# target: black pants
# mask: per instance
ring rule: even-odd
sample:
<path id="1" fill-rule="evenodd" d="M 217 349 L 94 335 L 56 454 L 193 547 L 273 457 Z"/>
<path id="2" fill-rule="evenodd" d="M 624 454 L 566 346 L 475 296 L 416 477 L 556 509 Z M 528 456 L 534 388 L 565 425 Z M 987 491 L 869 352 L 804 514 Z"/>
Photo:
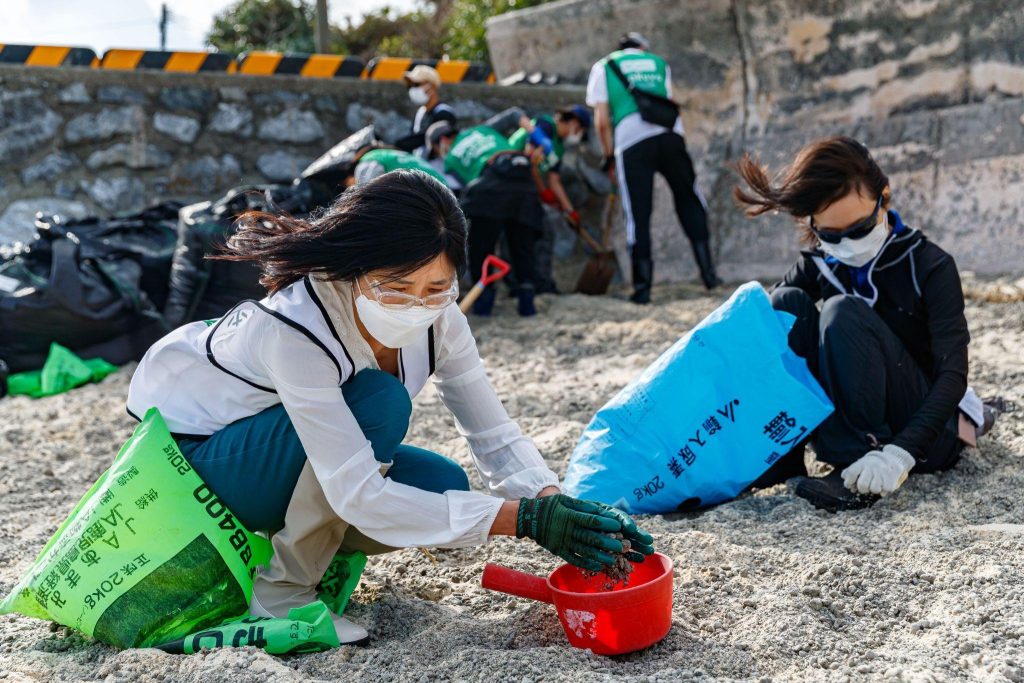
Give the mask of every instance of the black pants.
<path id="1" fill-rule="evenodd" d="M 887 444 L 905 427 L 921 405 L 930 389 L 930 383 L 901 341 L 866 302 L 854 296 L 835 296 L 825 301 L 820 313 L 811 298 L 799 288 L 783 287 L 774 291 L 771 298 L 774 309 L 791 313 L 798 318 L 789 335 L 789 346 L 803 358 L 834 404 L 836 410 L 818 428 L 812 438 L 818 459 L 844 468 L 881 444 Z M 918 463 L 912 471 L 918 473 L 941 471 L 954 466 L 959 459 L 962 446 L 957 436 L 955 416 L 929 450 L 925 461 Z M 804 448 L 800 447 L 783 458 L 802 458 Z"/>
<path id="2" fill-rule="evenodd" d="M 512 271 L 519 286 L 526 285 L 532 286 L 534 282 L 534 255 L 535 227 L 521 223 L 514 217 L 499 218 L 480 216 L 469 217 L 469 227 L 468 244 L 470 275 L 474 283 L 480 279 L 483 261 L 490 254 L 496 254 L 496 248 L 499 238 L 504 234 L 506 238 L 511 258 Z"/>
<path id="3" fill-rule="evenodd" d="M 633 259 L 651 260 L 650 222 L 653 204 L 654 172 L 661 173 L 671 188 L 678 218 L 685 233 L 692 243 L 708 242 L 708 234 L 705 202 L 697 189 L 695 171 L 682 136 L 672 132 L 666 132 L 638 142 L 622 152 L 619 171 L 620 191 L 626 219 L 627 236 Z"/>

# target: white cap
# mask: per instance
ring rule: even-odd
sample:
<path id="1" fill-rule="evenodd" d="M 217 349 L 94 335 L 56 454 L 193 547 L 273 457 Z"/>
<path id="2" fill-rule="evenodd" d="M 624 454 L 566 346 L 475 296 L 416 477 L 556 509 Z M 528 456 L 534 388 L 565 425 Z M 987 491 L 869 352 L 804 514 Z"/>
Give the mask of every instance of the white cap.
<path id="1" fill-rule="evenodd" d="M 403 74 L 403 78 L 407 84 L 418 84 L 429 83 L 438 88 L 441 84 L 441 78 L 436 69 L 427 65 L 420 64 Z"/>

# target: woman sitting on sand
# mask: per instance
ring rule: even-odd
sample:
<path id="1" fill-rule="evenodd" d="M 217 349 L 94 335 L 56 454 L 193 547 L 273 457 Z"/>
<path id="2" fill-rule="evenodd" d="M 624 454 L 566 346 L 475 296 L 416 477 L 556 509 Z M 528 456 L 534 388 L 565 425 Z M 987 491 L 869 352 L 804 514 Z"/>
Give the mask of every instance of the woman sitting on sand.
<path id="1" fill-rule="evenodd" d="M 527 537 L 569 562 L 592 571 L 613 565 L 624 544 L 610 535 L 621 534 L 632 544 L 628 557 L 637 562 L 653 551 L 651 537 L 640 531 L 627 515 L 598 503 L 579 501 L 559 494 L 558 481 L 534 445 L 509 418 L 487 378 L 470 327 L 455 303 L 466 258 L 466 221 L 451 191 L 424 173 L 398 170 L 346 191 L 330 208 L 308 221 L 262 213 L 245 214 L 224 258 L 259 263 L 268 298 L 241 303 L 218 320 L 186 324 L 151 347 L 133 376 L 128 397 L 129 412 L 137 416 L 157 406 L 195 470 L 249 529 L 271 532 L 275 556 L 256 577 L 250 612 L 258 616 L 286 616 L 289 609 L 317 600 L 317 585 L 336 552 L 380 553 L 413 546 L 461 547 L 482 544 L 495 534 Z M 467 476 L 456 463 L 434 452 L 402 444 L 410 421 L 411 401 L 430 377 L 467 441 L 489 495 L 470 491 Z M 336 614 L 334 623 L 342 644 L 366 641 L 367 631 Z"/>
<path id="2" fill-rule="evenodd" d="M 788 339 L 793 350 L 804 358 L 832 400 L 836 410 L 812 435 L 817 459 L 834 465 L 834 472 L 823 478 L 800 478 L 794 491 L 817 506 L 832 511 L 865 507 L 900 488 L 909 473 L 928 473 L 949 469 L 959 461 L 962 445 L 958 437 L 959 406 L 967 388 L 969 335 L 960 280 L 954 259 L 919 231 L 906 225 L 891 205 L 890 182 L 863 144 L 845 136 L 819 140 L 802 149 L 784 173 L 771 180 L 766 169 L 746 155 L 737 167 L 750 190 L 736 188 L 735 195 L 751 216 L 779 210 L 801 220 L 801 241 L 809 247 L 772 292 L 773 306 L 798 317 Z M 756 485 L 768 485 L 805 472 L 802 444 L 778 462 Z"/>

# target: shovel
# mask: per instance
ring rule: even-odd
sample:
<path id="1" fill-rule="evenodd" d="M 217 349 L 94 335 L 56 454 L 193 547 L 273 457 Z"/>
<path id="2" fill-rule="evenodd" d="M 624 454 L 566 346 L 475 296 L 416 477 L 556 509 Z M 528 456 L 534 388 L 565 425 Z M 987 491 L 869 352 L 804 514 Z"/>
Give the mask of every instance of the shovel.
<path id="1" fill-rule="evenodd" d="M 590 295 L 603 295 L 607 293 L 610 284 L 618 269 L 615 253 L 608 248 L 615 200 L 615 195 L 611 194 L 608 198 L 605 210 L 601 244 L 596 241 L 585 227 L 580 226 L 579 233 L 580 237 L 594 252 L 590 257 L 579 276 L 575 292 Z"/>
<path id="2" fill-rule="evenodd" d="M 635 564 L 627 586 L 620 582 L 609 591 L 605 589 L 606 578 L 602 575 L 591 576 L 566 563 L 545 578 L 489 563 L 485 567 L 481 582 L 484 588 L 530 599 L 554 604 L 570 645 L 602 655 L 619 655 L 647 648 L 663 639 L 671 629 L 673 593 L 673 565 L 670 558 L 660 553 L 654 553 L 641 563 Z"/>
<path id="3" fill-rule="evenodd" d="M 509 264 L 501 259 L 494 255 L 488 255 L 485 259 L 482 266 L 480 279 L 465 296 L 460 304 L 460 308 L 463 313 L 468 313 L 474 303 L 481 295 L 489 284 L 496 282 L 504 277 L 509 273 L 511 268 Z"/>

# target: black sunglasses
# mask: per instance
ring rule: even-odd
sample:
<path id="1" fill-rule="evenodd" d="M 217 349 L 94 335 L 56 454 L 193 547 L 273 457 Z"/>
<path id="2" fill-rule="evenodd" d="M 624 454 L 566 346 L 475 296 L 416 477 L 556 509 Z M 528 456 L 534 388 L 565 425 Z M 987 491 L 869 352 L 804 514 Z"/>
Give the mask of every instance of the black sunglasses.
<path id="1" fill-rule="evenodd" d="M 810 219 L 810 225 L 811 229 L 817 238 L 823 242 L 831 244 L 838 244 L 841 240 L 846 239 L 856 240 L 867 236 L 877 225 L 876 219 L 882 203 L 883 198 L 880 196 L 871 215 L 859 221 L 851 227 L 841 231 L 827 230 L 823 231 L 816 228 L 813 219 L 813 215 Z"/>

